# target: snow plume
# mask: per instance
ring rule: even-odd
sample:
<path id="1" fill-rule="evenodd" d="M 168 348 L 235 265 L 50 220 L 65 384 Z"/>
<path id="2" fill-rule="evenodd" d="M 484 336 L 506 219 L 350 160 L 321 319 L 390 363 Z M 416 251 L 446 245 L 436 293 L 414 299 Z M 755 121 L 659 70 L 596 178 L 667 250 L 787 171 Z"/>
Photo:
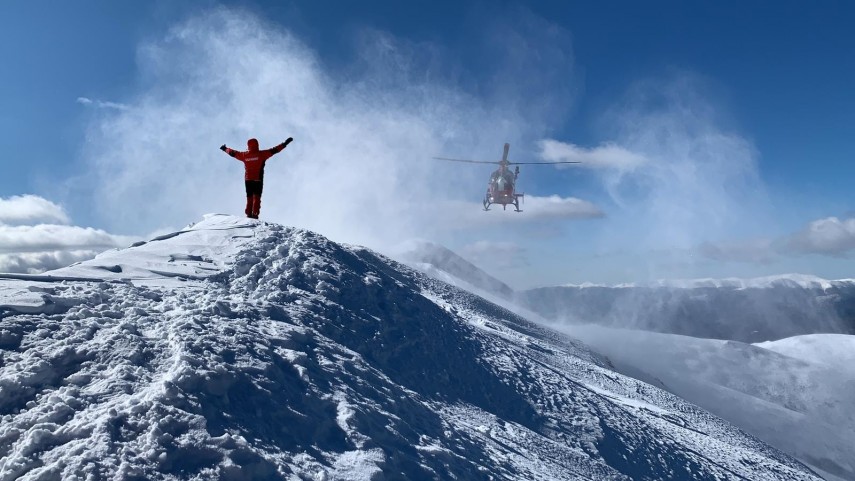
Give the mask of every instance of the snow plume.
<path id="1" fill-rule="evenodd" d="M 62 207 L 46 199 L 32 195 L 22 195 L 6 199 L 0 198 L 0 272 L 35 273 L 65 266 L 75 262 L 91 258 L 105 249 L 127 245 L 133 240 L 127 237 L 111 235 L 102 230 L 69 225 L 71 221 Z"/>
<path id="2" fill-rule="evenodd" d="M 106 112 L 91 135 L 87 150 L 96 196 L 135 210 L 133 228 L 150 230 L 167 225 L 178 225 L 205 212 L 243 213 L 242 165 L 216 149 L 223 143 L 242 150 L 248 137 L 258 138 L 262 148 L 272 147 L 291 135 L 296 141 L 268 162 L 261 214 L 265 219 L 318 231 L 335 239 L 382 248 L 408 238 L 453 235 L 467 214 L 453 208 L 461 199 L 481 196 L 486 172 L 432 161 L 430 157 L 450 152 L 457 156 L 483 157 L 485 152 L 501 153 L 501 143 L 540 139 L 547 119 L 556 115 L 556 105 L 569 105 L 569 92 L 551 97 L 550 108 L 541 112 L 520 96 L 524 93 L 501 88 L 502 79 L 519 77 L 513 69 L 526 69 L 526 78 L 538 78 L 538 69 L 563 73 L 545 77 L 565 82 L 573 61 L 553 44 L 535 64 L 518 62 L 519 46 L 505 45 L 508 58 L 498 58 L 492 64 L 497 79 L 486 99 L 469 94 L 452 79 L 439 77 L 444 60 L 438 47 L 403 41 L 382 32 L 364 30 L 356 37 L 353 63 L 331 73 L 314 51 L 288 32 L 240 11 L 217 9 L 179 25 L 164 38 L 140 48 L 139 59 L 143 89 L 127 110 Z M 528 30 L 504 36 L 504 43 L 554 39 L 558 33 L 531 22 Z M 101 212 L 106 224 L 128 229 L 130 220 L 119 208 Z M 599 210 L 583 200 L 588 211 Z"/>
<path id="3" fill-rule="evenodd" d="M 550 139 L 541 142 L 541 157 L 546 160 L 579 160 L 596 173 L 616 206 L 612 216 L 622 226 L 619 232 L 610 231 L 600 244 L 606 250 L 634 249 L 667 260 L 660 263 L 652 260 L 647 273 L 638 273 L 637 279 L 691 275 L 696 258 L 679 253 L 693 252 L 712 239 L 727 239 L 758 235 L 766 203 L 764 186 L 758 175 L 756 150 L 750 141 L 726 127 L 726 121 L 704 81 L 695 76 L 675 72 L 667 77 L 638 82 L 603 116 L 604 135 L 612 141 L 599 147 L 588 149 Z M 713 255 L 725 255 L 720 250 Z"/>
<path id="4" fill-rule="evenodd" d="M 764 189 L 757 170 L 757 153 L 750 142 L 736 133 L 725 130 L 719 116 L 698 79 L 683 74 L 664 82 L 644 82 L 634 86 L 627 97 L 626 104 L 610 112 L 609 118 L 613 119 L 619 144 L 649 160 L 634 170 L 606 172 L 605 181 L 613 198 L 634 218 L 640 221 L 650 246 L 690 248 L 708 239 L 721 237 L 739 227 L 747 212 L 753 212 Z"/>
<path id="5" fill-rule="evenodd" d="M 487 241 L 481 240 L 463 247 L 462 252 L 466 257 L 471 259 L 477 263 L 485 265 L 494 265 L 502 269 L 523 267 L 529 264 L 526 254 L 526 249 L 518 244 L 513 242 L 504 241 L 498 242 Z"/>

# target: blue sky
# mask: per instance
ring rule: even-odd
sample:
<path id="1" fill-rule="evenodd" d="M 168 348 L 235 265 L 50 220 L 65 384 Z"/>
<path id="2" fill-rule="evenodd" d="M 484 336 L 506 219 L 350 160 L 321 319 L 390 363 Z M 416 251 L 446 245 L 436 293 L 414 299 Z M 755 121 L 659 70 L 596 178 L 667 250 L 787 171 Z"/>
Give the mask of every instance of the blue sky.
<path id="1" fill-rule="evenodd" d="M 518 287 L 569 282 L 628 282 L 662 277 L 755 276 L 799 272 L 829 277 L 855 277 L 853 210 L 855 86 L 855 6 L 845 2 L 498 2 L 107 2 L 12 1 L 0 3 L 0 16 L 11 20 L 0 34 L 0 58 L 10 74 L 1 77 L 0 147 L 5 174 L 0 179 L 0 200 L 32 193 L 62 207 L 66 222 L 127 236 L 140 236 L 192 222 L 202 213 L 223 209 L 241 213 L 240 171 L 204 147 L 227 143 L 239 148 L 250 134 L 271 145 L 292 134 L 298 141 L 282 155 L 295 163 L 275 174 L 293 195 L 264 194 L 267 219 L 316 229 L 334 238 L 383 248 L 408 236 L 428 237 L 448 245 Z M 478 204 L 488 172 L 469 165 L 426 165 L 432 155 L 496 158 L 507 140 L 516 160 L 568 159 L 581 154 L 592 160 L 579 169 L 524 168 L 519 187 L 531 197 L 522 221 L 509 216 L 473 217 L 456 212 Z M 327 171 L 306 163 L 317 156 L 319 164 L 339 171 L 359 161 L 359 173 L 381 193 L 352 200 L 363 208 L 351 210 L 316 194 L 328 188 L 351 189 L 349 177 L 324 177 Z M 281 76 L 282 82 L 245 77 L 249 62 L 281 66 L 265 74 Z M 638 165 L 619 164 L 602 147 L 610 145 L 644 160 Z M 394 228 L 384 240 L 371 222 L 385 215 Z M 214 122 L 217 101 L 235 110 Z M 292 184 L 297 174 L 319 180 Z M 548 155 L 544 140 L 559 149 Z"/>

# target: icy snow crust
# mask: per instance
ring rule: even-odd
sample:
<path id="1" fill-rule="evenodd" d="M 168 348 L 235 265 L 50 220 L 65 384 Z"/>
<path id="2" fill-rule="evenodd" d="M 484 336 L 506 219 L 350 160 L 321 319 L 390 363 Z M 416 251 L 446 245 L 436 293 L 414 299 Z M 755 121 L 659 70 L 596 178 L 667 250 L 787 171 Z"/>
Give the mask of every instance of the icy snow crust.
<path id="1" fill-rule="evenodd" d="M 231 479 L 381 480 L 386 479 L 817 479 L 811 471 L 789 457 L 671 394 L 614 372 L 606 362 L 567 337 L 532 324 L 502 308 L 362 248 L 338 245 L 315 233 L 216 214 L 177 233 L 34 278 L 0 280 L 0 479 L 126 480 Z"/>

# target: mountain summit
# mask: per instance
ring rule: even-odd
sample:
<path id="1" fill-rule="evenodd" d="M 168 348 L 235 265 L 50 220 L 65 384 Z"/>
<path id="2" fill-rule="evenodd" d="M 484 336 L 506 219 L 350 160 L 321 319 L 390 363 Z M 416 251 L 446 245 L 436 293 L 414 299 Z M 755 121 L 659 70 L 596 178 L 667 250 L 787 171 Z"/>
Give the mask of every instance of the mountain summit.
<path id="1" fill-rule="evenodd" d="M 312 232 L 223 215 L 211 215 L 189 228 L 39 276 L 0 276 L 0 479 L 134 480 L 229 479 L 381 480 L 386 479 L 763 479 L 819 479 L 800 463 L 689 403 L 656 388 L 614 372 L 609 363 L 570 338 L 531 323 L 472 294 L 433 279 L 364 248 L 340 245 Z"/>

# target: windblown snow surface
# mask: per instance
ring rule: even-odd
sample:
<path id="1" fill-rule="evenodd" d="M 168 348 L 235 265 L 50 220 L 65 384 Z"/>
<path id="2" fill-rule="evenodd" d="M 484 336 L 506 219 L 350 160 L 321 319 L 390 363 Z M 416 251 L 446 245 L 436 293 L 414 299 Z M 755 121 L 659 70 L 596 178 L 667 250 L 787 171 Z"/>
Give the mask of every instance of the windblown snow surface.
<path id="1" fill-rule="evenodd" d="M 4 276 L 0 289 L 0 480 L 286 479 L 301 480 L 468 479 L 819 479 L 804 465 L 672 394 L 615 372 L 607 362 L 568 337 L 530 323 L 504 309 L 360 247 L 339 245 L 311 232 L 223 215 L 213 215 L 179 232 L 40 276 Z"/>
<path id="2" fill-rule="evenodd" d="M 851 407 L 855 396 L 855 336 L 842 334 L 811 334 L 749 345 L 741 342 L 584 325 L 552 322 L 504 297 L 459 280 L 440 264 L 424 269 L 421 264 L 413 264 L 425 273 L 456 284 L 541 325 L 550 325 L 579 339 L 610 360 L 619 372 L 660 387 L 702 407 L 812 466 L 828 480 L 855 479 L 855 416 Z M 827 281 L 808 276 L 786 276 L 770 278 L 743 280 L 738 279 L 662 282 L 654 284 L 655 289 L 635 294 L 657 296 L 677 288 L 676 302 L 684 302 L 694 297 L 696 302 L 709 303 L 739 296 L 761 300 L 753 306 L 760 308 L 766 303 L 777 303 L 781 307 L 793 301 L 786 299 L 793 292 L 796 299 L 822 294 L 817 290 L 832 290 L 849 285 L 851 281 Z M 738 336 L 749 326 L 768 322 L 764 318 L 747 326 L 739 319 L 725 319 L 723 315 L 716 327 L 721 334 Z M 800 318 L 797 312 L 790 315 L 805 330 L 821 329 L 828 324 L 819 311 Z M 682 312 L 682 325 L 693 322 L 704 324 L 709 317 L 695 317 L 699 310 L 688 309 Z M 718 296 L 708 296 L 698 290 L 722 289 Z M 611 289 L 632 290 L 638 287 L 629 285 Z M 664 309 L 663 316 L 676 313 L 674 309 Z M 587 306 L 576 304 L 577 311 L 585 311 Z M 776 295 L 785 298 L 778 302 Z"/>
<path id="3" fill-rule="evenodd" d="M 813 335 L 754 345 L 739 342 L 697 338 L 668 334 L 588 326 L 564 326 L 565 330 L 608 357 L 619 371 L 658 386 L 702 407 L 820 470 L 830 479 L 855 479 L 855 373 L 845 362 L 855 344 L 855 335 Z M 818 345 L 828 348 L 821 355 L 812 348 Z"/>

